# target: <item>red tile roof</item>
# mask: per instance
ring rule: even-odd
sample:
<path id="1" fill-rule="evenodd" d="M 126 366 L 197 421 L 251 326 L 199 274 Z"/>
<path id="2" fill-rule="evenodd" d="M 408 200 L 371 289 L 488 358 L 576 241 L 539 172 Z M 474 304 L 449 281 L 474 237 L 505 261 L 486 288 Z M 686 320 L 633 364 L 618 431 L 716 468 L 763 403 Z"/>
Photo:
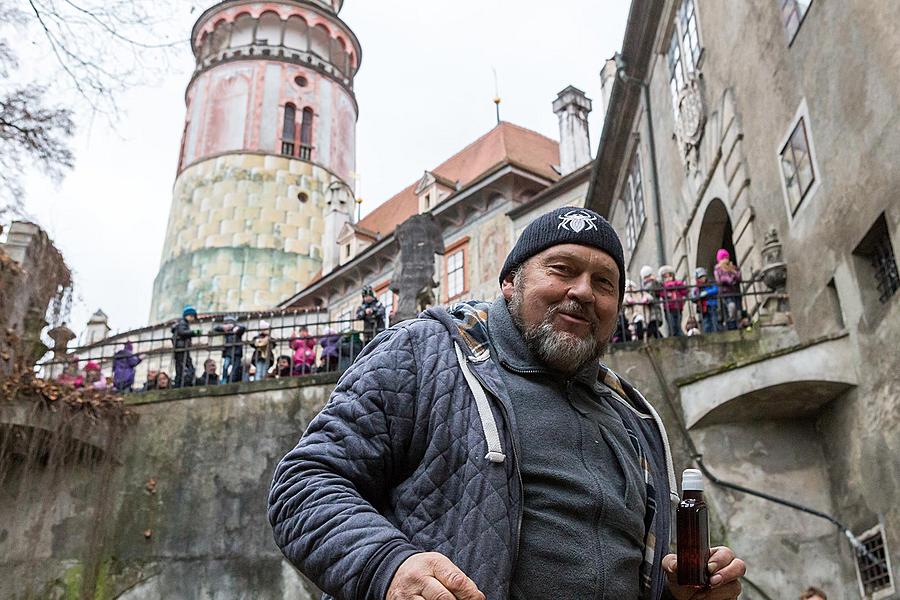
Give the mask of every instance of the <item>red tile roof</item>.
<path id="1" fill-rule="evenodd" d="M 559 164 L 559 147 L 557 142 L 538 133 L 507 122 L 500 124 L 434 169 L 430 169 L 432 173 L 464 187 L 486 173 L 503 164 L 512 164 L 553 181 L 559 179 L 559 175 L 551 166 Z M 418 199 L 414 192 L 418 180 L 376 208 L 357 224 L 361 227 L 376 232 L 383 237 L 392 233 L 395 227 L 418 211 Z"/>

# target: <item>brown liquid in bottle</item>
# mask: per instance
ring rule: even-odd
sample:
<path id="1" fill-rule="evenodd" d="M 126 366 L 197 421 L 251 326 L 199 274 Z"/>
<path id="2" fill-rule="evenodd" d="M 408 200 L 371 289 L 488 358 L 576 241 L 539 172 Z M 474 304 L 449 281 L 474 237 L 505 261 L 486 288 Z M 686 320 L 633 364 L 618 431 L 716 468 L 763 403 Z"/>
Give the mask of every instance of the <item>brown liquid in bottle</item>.
<path id="1" fill-rule="evenodd" d="M 699 589 L 709 587 L 708 561 L 710 556 L 709 543 L 707 506 L 703 498 L 703 492 L 699 490 L 684 490 L 682 500 L 678 506 L 676 516 L 677 538 L 677 577 L 679 586 L 686 586 Z"/>

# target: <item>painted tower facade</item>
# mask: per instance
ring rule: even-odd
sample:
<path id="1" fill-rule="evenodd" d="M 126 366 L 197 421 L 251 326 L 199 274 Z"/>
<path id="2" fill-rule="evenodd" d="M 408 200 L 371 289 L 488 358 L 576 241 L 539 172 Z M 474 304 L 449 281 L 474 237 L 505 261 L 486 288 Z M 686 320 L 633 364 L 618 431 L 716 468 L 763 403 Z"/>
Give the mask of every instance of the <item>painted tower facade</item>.
<path id="1" fill-rule="evenodd" d="M 352 84 L 360 63 L 361 47 L 355 35 L 338 16 L 344 0 L 223 0 L 203 13 L 195 24 L 191 39 L 197 67 L 186 90 L 187 112 L 161 265 L 154 283 L 150 320 L 155 322 L 179 316 L 183 304 L 193 304 L 200 312 L 252 310 L 271 307 L 304 287 L 321 269 L 335 241 L 327 237 L 335 222 L 349 220 L 352 213 L 355 133 L 358 110 Z"/>

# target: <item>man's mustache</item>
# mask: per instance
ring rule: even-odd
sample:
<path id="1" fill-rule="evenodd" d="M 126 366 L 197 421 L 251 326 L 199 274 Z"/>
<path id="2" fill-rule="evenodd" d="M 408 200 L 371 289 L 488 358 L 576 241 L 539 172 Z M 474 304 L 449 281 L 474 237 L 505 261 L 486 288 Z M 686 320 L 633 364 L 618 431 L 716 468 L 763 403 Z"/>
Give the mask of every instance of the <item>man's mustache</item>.
<path id="1" fill-rule="evenodd" d="M 575 300 L 568 300 L 559 303 L 551 308 L 548 312 L 547 318 L 551 318 L 558 314 L 563 313 L 578 317 L 588 321 L 591 325 L 592 329 L 596 329 L 600 327 L 599 319 L 592 311 L 588 310 Z"/>

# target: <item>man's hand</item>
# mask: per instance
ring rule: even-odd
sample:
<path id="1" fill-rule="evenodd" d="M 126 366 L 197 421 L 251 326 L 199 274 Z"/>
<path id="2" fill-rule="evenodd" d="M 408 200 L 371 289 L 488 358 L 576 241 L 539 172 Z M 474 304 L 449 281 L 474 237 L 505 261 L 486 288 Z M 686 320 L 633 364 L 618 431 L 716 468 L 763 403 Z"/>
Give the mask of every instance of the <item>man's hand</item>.
<path id="1" fill-rule="evenodd" d="M 441 553 L 429 552 L 412 555 L 402 563 L 395 574 L 387 591 L 386 600 L 485 600 L 485 596 L 469 578 L 451 561 Z"/>
<path id="2" fill-rule="evenodd" d="M 369 308 L 366 308 L 365 310 L 365 314 L 368 315 L 372 315 L 373 313 L 373 309 Z"/>
<path id="3" fill-rule="evenodd" d="M 669 590 L 677 600 L 736 600 L 741 593 L 741 583 L 737 580 L 746 573 L 746 566 L 742 560 L 736 558 L 734 552 L 726 547 L 713 547 L 708 564 L 708 568 L 711 575 L 709 589 L 697 589 L 677 586 L 677 555 L 673 554 L 666 555 L 662 561 L 662 567 L 667 574 Z"/>

